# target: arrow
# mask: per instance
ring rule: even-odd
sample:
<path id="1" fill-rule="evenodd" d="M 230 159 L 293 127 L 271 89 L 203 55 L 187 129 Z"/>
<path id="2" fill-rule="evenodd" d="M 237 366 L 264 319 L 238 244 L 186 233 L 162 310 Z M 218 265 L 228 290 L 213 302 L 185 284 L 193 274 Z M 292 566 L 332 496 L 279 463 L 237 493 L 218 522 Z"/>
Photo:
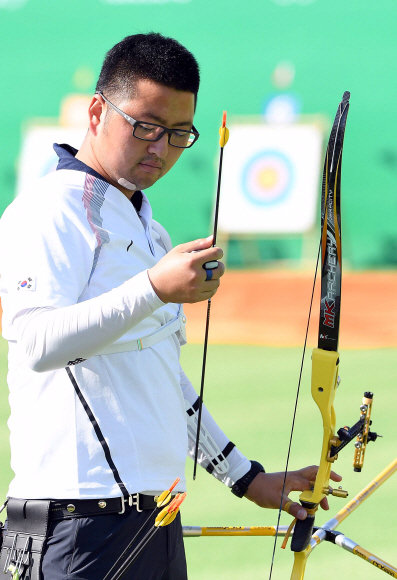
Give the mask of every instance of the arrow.
<path id="1" fill-rule="evenodd" d="M 111 580 L 118 580 L 123 576 L 161 528 L 166 526 L 173 522 L 179 510 L 182 503 L 186 497 L 186 492 L 182 494 L 178 493 L 168 506 L 165 507 L 157 516 L 153 527 L 151 528 L 137 545 L 118 570 L 111 578 Z M 156 557 L 154 553 L 152 557 Z"/>
<path id="2" fill-rule="evenodd" d="M 126 555 L 128 551 L 141 533 L 144 529 L 149 523 L 152 518 L 158 513 L 160 509 L 167 505 L 170 501 L 172 497 L 171 493 L 176 486 L 180 480 L 179 476 L 173 483 L 168 490 L 163 491 L 159 496 L 154 498 L 157 504 L 156 508 L 150 513 L 148 517 L 143 524 L 132 538 L 127 546 L 108 572 L 104 578 L 104 580 L 108 580 L 110 578 L 113 580 L 122 576 L 118 576 L 118 575 L 123 567 L 124 569 L 125 561 L 122 565 L 115 573 L 112 577 L 110 576 L 114 571 L 119 563 Z"/>
<path id="3" fill-rule="evenodd" d="M 194 461 L 193 480 L 196 480 L 196 474 L 201 425 L 203 397 L 205 378 L 208 339 L 211 304 L 211 298 L 208 300 L 204 344 L 202 369 L 199 402 L 197 426 Z M 220 138 L 219 142 L 220 146 L 220 155 L 218 172 L 217 193 L 216 197 L 212 247 L 214 247 L 216 242 L 218 223 L 221 183 L 223 156 L 224 147 L 229 139 L 229 131 L 226 125 L 227 112 L 225 110 L 223 113 L 222 125 L 219 130 Z M 203 269 L 216 269 L 219 264 L 215 261 L 211 262 L 208 262 L 203 265 Z"/>

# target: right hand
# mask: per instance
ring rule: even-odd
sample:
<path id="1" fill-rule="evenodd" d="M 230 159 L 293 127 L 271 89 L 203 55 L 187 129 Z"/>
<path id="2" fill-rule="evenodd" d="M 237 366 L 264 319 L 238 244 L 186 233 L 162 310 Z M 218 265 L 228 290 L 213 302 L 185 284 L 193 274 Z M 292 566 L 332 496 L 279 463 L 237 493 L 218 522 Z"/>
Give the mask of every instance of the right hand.
<path id="1" fill-rule="evenodd" d="M 210 299 L 216 292 L 220 283 L 219 279 L 224 273 L 225 268 L 223 263 L 219 262 L 218 268 L 213 270 L 213 276 L 211 280 L 206 281 L 206 272 L 202 265 L 207 262 L 219 260 L 223 255 L 223 251 L 217 247 L 212 247 L 212 235 L 205 239 L 200 239 L 176 246 L 161 259 L 155 266 L 148 270 L 149 279 L 158 297 L 165 303 L 193 303 Z"/>
<path id="2" fill-rule="evenodd" d="M 281 495 L 284 485 L 284 472 L 276 472 L 274 473 L 260 473 L 253 479 L 246 492 L 245 497 L 259 506 L 264 508 L 279 509 Z M 307 511 L 297 502 L 292 502 L 288 496 L 291 491 L 302 491 L 311 489 L 311 481 L 315 480 L 318 469 L 318 467 L 314 465 L 294 471 L 289 471 L 286 476 L 283 500 L 283 510 L 287 503 L 291 503 L 288 509 L 289 514 L 298 519 L 303 520 L 307 517 Z M 331 470 L 330 475 L 330 479 L 336 482 L 340 482 L 343 478 Z M 325 496 L 320 502 L 320 506 L 325 510 L 329 510 L 328 500 Z"/>

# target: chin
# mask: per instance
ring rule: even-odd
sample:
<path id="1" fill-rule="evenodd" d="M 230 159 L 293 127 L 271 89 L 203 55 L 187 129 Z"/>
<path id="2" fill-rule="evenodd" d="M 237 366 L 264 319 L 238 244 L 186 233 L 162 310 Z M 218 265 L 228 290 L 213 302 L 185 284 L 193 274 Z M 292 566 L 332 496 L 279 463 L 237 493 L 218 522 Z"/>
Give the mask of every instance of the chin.
<path id="1" fill-rule="evenodd" d="M 134 183 L 137 185 L 137 189 L 143 190 L 149 188 L 157 182 L 159 178 L 157 178 L 155 179 L 136 180 Z"/>

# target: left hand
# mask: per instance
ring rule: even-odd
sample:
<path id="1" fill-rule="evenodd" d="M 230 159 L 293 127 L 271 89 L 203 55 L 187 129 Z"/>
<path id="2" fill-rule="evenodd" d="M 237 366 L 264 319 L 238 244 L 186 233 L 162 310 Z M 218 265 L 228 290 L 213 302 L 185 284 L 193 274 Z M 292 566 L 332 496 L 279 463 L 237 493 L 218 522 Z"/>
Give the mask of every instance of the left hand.
<path id="1" fill-rule="evenodd" d="M 284 472 L 277 472 L 275 473 L 259 473 L 250 484 L 245 495 L 246 498 L 255 503 L 260 507 L 279 510 L 284 479 Z M 318 470 L 318 466 L 310 466 L 296 471 L 287 472 L 282 508 L 289 501 L 291 501 L 288 495 L 291 491 L 302 491 L 310 489 L 310 481 L 314 481 Z M 293 502 L 288 509 L 288 513 L 300 520 L 304 520 L 307 515 L 307 511 L 297 502 Z M 336 482 L 340 482 L 343 478 L 331 470 L 330 479 Z M 329 510 L 327 496 L 319 503 L 323 510 Z"/>

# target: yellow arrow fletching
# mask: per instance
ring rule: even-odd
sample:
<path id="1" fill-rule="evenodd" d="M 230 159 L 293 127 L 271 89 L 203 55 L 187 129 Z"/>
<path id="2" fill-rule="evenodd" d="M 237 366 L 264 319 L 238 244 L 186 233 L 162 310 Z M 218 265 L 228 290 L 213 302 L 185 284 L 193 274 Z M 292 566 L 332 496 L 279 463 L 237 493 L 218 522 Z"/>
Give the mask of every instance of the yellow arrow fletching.
<path id="1" fill-rule="evenodd" d="M 160 496 L 155 497 L 155 501 L 157 502 L 157 507 L 160 508 L 168 504 L 171 499 L 171 493 L 172 491 L 180 481 L 180 479 L 178 476 L 169 489 L 161 493 Z"/>
<path id="2" fill-rule="evenodd" d="M 157 516 L 155 520 L 155 526 L 157 527 L 159 526 L 161 521 L 167 516 L 169 512 L 167 507 L 165 507 Z"/>
<path id="3" fill-rule="evenodd" d="M 219 129 L 220 137 L 219 143 L 222 148 L 225 146 L 229 138 L 229 131 L 227 127 L 223 127 Z"/>
<path id="4" fill-rule="evenodd" d="M 156 501 L 157 501 L 157 507 L 160 508 L 168 504 L 171 498 L 171 492 L 168 490 L 164 490 L 166 491 L 163 491 Z"/>
<path id="5" fill-rule="evenodd" d="M 165 526 L 172 522 L 175 518 L 179 510 L 180 506 L 186 497 L 186 491 L 182 494 L 178 493 L 169 505 L 164 508 L 157 516 L 155 520 L 155 527 Z"/>
<path id="6" fill-rule="evenodd" d="M 174 511 L 170 512 L 169 510 L 169 506 L 165 508 L 158 514 L 158 515 L 155 520 L 155 527 L 165 526 L 172 522 L 175 518 L 179 510 Z"/>
<path id="7" fill-rule="evenodd" d="M 225 146 L 229 138 L 229 131 L 227 127 L 226 126 L 226 122 L 227 112 L 225 111 L 223 113 L 222 127 L 219 129 L 220 139 L 219 143 L 222 148 Z"/>
<path id="8" fill-rule="evenodd" d="M 163 527 L 169 525 L 175 518 L 179 510 L 177 510 L 171 513 L 167 513 L 163 519 L 158 521 L 156 517 L 155 526 L 158 527 Z"/>

